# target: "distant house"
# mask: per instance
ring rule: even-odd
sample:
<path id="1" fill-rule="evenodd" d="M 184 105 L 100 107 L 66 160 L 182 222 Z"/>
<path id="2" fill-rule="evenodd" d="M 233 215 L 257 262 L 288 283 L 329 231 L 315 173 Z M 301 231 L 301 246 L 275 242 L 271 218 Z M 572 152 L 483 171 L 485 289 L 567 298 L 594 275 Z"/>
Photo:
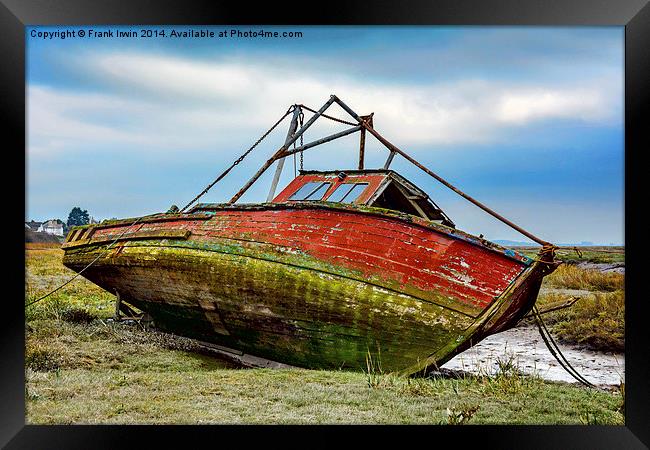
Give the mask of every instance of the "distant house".
<path id="1" fill-rule="evenodd" d="M 51 219 L 41 224 L 41 225 L 37 231 L 43 232 L 54 235 L 59 236 L 64 236 L 64 224 L 61 220 L 57 219 Z"/>
<path id="2" fill-rule="evenodd" d="M 40 222 L 34 221 L 33 220 L 29 222 L 25 222 L 26 229 L 28 229 L 31 231 L 39 231 L 39 229 L 42 226 L 43 222 Z"/>

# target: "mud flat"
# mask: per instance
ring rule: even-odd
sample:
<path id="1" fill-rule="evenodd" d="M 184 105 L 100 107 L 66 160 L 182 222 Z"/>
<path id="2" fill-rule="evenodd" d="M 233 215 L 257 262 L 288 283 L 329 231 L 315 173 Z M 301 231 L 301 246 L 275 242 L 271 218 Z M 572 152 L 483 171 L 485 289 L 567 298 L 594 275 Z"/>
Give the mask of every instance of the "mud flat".
<path id="1" fill-rule="evenodd" d="M 582 262 L 575 265 L 581 269 L 595 270 L 600 271 L 606 273 L 612 272 L 625 274 L 625 262 L 604 263 Z"/>
<path id="2" fill-rule="evenodd" d="M 475 374 L 485 373 L 494 374 L 498 369 L 498 361 L 508 361 L 511 357 L 513 362 L 524 374 L 534 374 L 546 380 L 573 383 L 579 383 L 561 367 L 547 348 L 535 326 L 522 326 L 489 337 L 454 358 L 442 366 L 444 369 L 459 370 Z M 624 353 L 609 353 L 592 351 L 579 346 L 557 343 L 566 358 L 579 373 L 590 382 L 601 387 L 617 386 L 624 381 Z"/>

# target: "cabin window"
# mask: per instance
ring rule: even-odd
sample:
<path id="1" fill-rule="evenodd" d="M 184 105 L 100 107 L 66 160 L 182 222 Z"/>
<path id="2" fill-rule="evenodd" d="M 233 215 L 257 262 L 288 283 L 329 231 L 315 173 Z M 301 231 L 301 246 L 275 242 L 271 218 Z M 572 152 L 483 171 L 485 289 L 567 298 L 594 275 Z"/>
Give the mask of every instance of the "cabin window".
<path id="1" fill-rule="evenodd" d="M 368 183 L 346 183 L 338 186 L 336 190 L 328 197 L 327 201 L 332 202 L 351 203 L 358 199 L 361 194 L 365 189 L 368 185 Z"/>
<path id="2" fill-rule="evenodd" d="M 308 182 L 295 192 L 288 200 L 306 200 L 317 201 L 322 199 L 324 195 L 331 185 L 331 183 L 325 182 Z"/>

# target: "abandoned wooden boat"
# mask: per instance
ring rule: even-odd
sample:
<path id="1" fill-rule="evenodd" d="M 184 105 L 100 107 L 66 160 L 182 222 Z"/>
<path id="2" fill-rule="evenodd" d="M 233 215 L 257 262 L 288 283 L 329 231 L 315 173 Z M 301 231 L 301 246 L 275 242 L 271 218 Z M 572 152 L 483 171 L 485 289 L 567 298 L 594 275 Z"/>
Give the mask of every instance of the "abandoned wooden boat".
<path id="1" fill-rule="evenodd" d="M 372 116 L 358 116 L 334 95 L 308 122 L 302 124 L 303 105 L 294 105 L 286 114 L 294 113 L 286 142 L 228 204 L 202 203 L 149 216 L 117 220 L 73 228 L 66 237 L 64 264 L 124 301 L 149 314 L 160 329 L 295 366 L 328 369 L 363 369 L 369 354 L 380 361 L 383 370 L 405 374 L 425 373 L 489 335 L 514 326 L 534 305 L 543 277 L 555 268 L 553 246 L 539 239 L 545 246 L 535 259 L 463 232 L 424 191 L 388 167 L 396 154 L 407 155 L 380 136 L 372 126 Z M 354 131 L 361 131 L 359 166 L 353 171 L 303 171 L 276 196 L 275 189 L 284 158 Z M 336 101 L 358 121 L 352 129 L 308 144 L 290 147 L 319 116 Z M 251 204 L 234 203 L 274 161 L 279 161 L 268 202 Z M 365 132 L 373 134 L 392 151 L 383 169 L 363 169 Z M 456 191 L 498 218 L 491 210 L 452 187 Z M 505 221 L 534 240 L 538 238 Z"/>

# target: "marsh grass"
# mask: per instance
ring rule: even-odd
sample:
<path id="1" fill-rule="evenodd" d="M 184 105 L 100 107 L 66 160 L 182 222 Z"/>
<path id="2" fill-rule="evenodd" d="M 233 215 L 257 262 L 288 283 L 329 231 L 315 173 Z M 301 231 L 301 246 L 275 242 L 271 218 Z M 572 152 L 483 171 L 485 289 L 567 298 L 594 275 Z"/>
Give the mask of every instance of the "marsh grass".
<path id="1" fill-rule="evenodd" d="M 427 423 L 431 424 L 466 423 L 581 423 L 581 417 L 591 413 L 613 424 L 621 421 L 619 394 L 605 392 L 590 392 L 580 387 L 519 378 L 515 369 L 494 377 L 426 378 L 402 378 L 389 373 L 377 373 L 377 382 L 369 386 L 367 375 L 361 372 L 296 370 L 242 369 L 211 356 L 169 345 L 158 333 L 141 331 L 137 326 L 96 322 L 85 324 L 48 319 L 32 323 L 33 331 L 28 332 L 28 346 L 38 348 L 48 341 L 45 364 L 28 364 L 26 371 L 27 423 L 374 423 Z M 57 363 L 50 365 L 50 357 Z"/>
<path id="2" fill-rule="evenodd" d="M 571 308 L 561 316 L 550 317 L 553 332 L 562 340 L 582 344 L 594 350 L 624 352 L 625 343 L 625 328 L 624 324 L 625 312 L 625 298 L 623 290 L 610 293 L 597 293 L 581 300 L 578 308 Z"/>
<path id="3" fill-rule="evenodd" d="M 543 381 L 536 373 L 526 374 L 520 369 L 515 355 L 506 353 L 496 358 L 497 371 L 493 374 L 487 374 L 483 376 L 483 381 L 486 385 L 486 389 L 494 395 L 501 398 L 507 398 L 513 396 L 520 396 L 524 393 L 528 394 L 536 391 L 543 386 Z"/>
<path id="4" fill-rule="evenodd" d="M 25 366 L 30 369 L 41 372 L 53 371 L 59 369 L 61 364 L 62 356 L 58 350 L 39 342 L 29 341 L 28 340 L 25 351 Z"/>
<path id="5" fill-rule="evenodd" d="M 554 272 L 545 278 L 545 284 L 553 287 L 569 289 L 613 292 L 617 290 L 624 290 L 625 274 L 609 272 L 607 273 L 588 269 L 584 269 L 574 265 L 564 264 L 558 267 Z"/>
<path id="6" fill-rule="evenodd" d="M 623 352 L 625 345 L 625 291 L 619 290 L 612 292 L 596 292 L 583 296 L 571 307 L 551 312 L 543 316 L 545 323 L 549 325 L 554 335 L 564 342 L 583 345 L 593 350 Z M 571 296 L 561 293 L 550 293 L 539 296 L 538 304 L 542 310 L 544 304 L 551 304 L 568 300 Z"/>
<path id="7" fill-rule="evenodd" d="M 517 372 L 505 360 L 501 377 L 415 378 L 397 377 L 382 370 L 380 351 L 368 356 L 367 372 L 298 370 L 244 369 L 207 353 L 190 340 L 111 321 L 114 297 L 83 279 L 78 279 L 51 297 L 26 309 L 26 422 L 30 424 L 227 424 L 250 423 L 295 424 L 333 423 L 414 424 L 578 424 L 586 422 L 622 424 L 621 392 L 590 391 L 576 386 L 518 378 Z M 57 249 L 27 251 L 27 274 L 26 297 L 41 295 L 71 274 L 59 263 L 63 252 Z"/>
<path id="8" fill-rule="evenodd" d="M 544 279 L 542 291 L 536 302 L 541 311 L 545 306 L 564 303 L 578 296 L 579 300 L 570 307 L 543 314 L 544 322 L 551 327 L 552 334 L 565 343 L 584 345 L 592 350 L 624 352 L 625 336 L 625 275 L 620 273 L 607 273 L 566 264 L 558 267 L 556 271 Z M 534 319 L 528 319 L 522 323 L 533 324 Z"/>
<path id="9" fill-rule="evenodd" d="M 115 297 L 82 277 L 78 277 L 72 282 L 48 297 L 31 306 L 27 306 L 25 310 L 26 320 L 51 319 L 61 320 L 66 317 L 71 320 L 82 320 L 84 314 L 89 321 L 93 318 L 109 319 L 113 314 Z M 30 244 L 26 252 L 25 291 L 25 304 L 27 305 L 53 290 L 74 276 L 76 273 L 62 265 L 63 250 L 49 247 L 30 249 L 34 244 Z"/>
<path id="10" fill-rule="evenodd" d="M 369 349 L 368 349 L 365 357 L 366 361 L 366 371 L 365 371 L 367 383 L 370 388 L 378 387 L 387 381 L 388 378 L 385 376 L 381 367 L 381 354 L 378 348 L 378 353 L 374 357 Z"/>

